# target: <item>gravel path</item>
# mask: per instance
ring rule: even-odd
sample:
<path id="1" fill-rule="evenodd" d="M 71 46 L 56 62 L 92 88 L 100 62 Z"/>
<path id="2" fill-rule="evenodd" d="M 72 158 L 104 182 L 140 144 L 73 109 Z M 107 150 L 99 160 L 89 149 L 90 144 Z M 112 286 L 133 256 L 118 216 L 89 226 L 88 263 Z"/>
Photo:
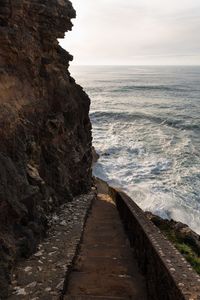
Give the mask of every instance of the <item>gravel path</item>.
<path id="1" fill-rule="evenodd" d="M 82 235 L 87 214 L 96 195 L 95 188 L 91 193 L 77 197 L 73 201 L 62 206 L 60 210 L 59 214 L 54 214 L 49 221 L 51 225 L 46 239 L 38 246 L 38 251 L 32 256 L 18 265 L 12 277 L 11 295 L 8 299 L 39 300 L 37 299 L 45 300 L 58 299 L 63 292 L 65 280 L 69 272 L 79 245 Z"/>

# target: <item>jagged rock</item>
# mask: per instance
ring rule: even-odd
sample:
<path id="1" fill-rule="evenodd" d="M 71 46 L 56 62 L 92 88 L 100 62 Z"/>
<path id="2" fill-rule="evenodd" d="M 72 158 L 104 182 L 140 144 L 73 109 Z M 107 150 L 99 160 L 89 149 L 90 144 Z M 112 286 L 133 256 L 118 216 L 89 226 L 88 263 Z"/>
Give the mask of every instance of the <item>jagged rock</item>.
<path id="1" fill-rule="evenodd" d="M 95 164 L 98 160 L 100 156 L 96 151 L 96 150 L 92 145 L 92 163 Z"/>
<path id="2" fill-rule="evenodd" d="M 0 155 L 0 297 L 6 297 L 10 270 L 13 263 L 19 256 L 27 256 L 35 250 L 37 243 L 46 230 L 48 214 L 55 210 L 61 203 L 71 200 L 73 196 L 89 191 L 91 184 L 91 164 L 92 160 L 91 147 L 91 126 L 88 114 L 90 102 L 89 98 L 71 77 L 68 68 L 72 56 L 58 45 L 57 38 L 63 38 L 66 31 L 71 30 L 72 26 L 71 19 L 75 17 L 75 12 L 70 1 L 66 0 L 23 0 L 19 1 L 1 0 L 0 7 L 0 138 L 1 142 Z"/>

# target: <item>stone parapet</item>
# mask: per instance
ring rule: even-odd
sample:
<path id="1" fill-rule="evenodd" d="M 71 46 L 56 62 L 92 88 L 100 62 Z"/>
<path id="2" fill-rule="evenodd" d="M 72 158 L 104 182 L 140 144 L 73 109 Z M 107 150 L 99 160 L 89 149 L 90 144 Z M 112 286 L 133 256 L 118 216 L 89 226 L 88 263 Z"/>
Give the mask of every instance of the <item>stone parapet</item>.
<path id="1" fill-rule="evenodd" d="M 144 213 L 137 205 L 134 201 L 123 192 L 112 189 L 113 194 L 121 217 L 130 240 L 131 245 L 133 248 L 141 270 L 146 277 L 147 287 L 149 299 L 158 300 L 200 300 L 200 277 L 191 267 L 185 259 L 173 245 L 162 234 L 156 226 L 149 220 L 147 218 Z"/>

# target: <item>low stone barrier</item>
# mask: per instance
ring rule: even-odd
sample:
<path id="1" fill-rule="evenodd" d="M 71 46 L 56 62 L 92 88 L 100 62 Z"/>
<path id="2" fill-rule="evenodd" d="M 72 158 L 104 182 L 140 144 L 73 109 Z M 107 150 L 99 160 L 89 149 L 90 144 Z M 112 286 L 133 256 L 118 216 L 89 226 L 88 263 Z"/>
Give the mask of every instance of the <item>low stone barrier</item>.
<path id="1" fill-rule="evenodd" d="M 112 189 L 111 192 L 115 200 L 122 220 L 130 240 L 131 245 L 133 248 L 141 270 L 146 278 L 148 294 L 148 298 L 152 300 L 200 300 L 200 277 L 191 267 L 185 259 L 179 252 L 167 239 L 152 222 L 148 220 L 143 211 L 137 206 L 135 202 L 124 193 L 120 191 Z"/>

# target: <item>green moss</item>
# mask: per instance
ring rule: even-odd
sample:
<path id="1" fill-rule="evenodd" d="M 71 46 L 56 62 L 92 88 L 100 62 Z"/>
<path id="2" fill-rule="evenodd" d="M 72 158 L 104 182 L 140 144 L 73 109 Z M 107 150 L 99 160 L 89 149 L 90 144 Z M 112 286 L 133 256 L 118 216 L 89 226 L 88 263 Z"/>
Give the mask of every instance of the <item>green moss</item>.
<path id="1" fill-rule="evenodd" d="M 198 274 L 200 274 L 200 257 L 195 253 L 191 247 L 185 244 L 177 243 L 175 246 L 181 253 L 191 265 Z"/>
<path id="2" fill-rule="evenodd" d="M 194 248 L 188 243 L 179 237 L 169 226 L 165 225 L 161 226 L 160 225 L 160 229 L 175 246 L 185 258 L 191 265 L 195 271 L 199 274 L 200 274 L 200 257 Z"/>

